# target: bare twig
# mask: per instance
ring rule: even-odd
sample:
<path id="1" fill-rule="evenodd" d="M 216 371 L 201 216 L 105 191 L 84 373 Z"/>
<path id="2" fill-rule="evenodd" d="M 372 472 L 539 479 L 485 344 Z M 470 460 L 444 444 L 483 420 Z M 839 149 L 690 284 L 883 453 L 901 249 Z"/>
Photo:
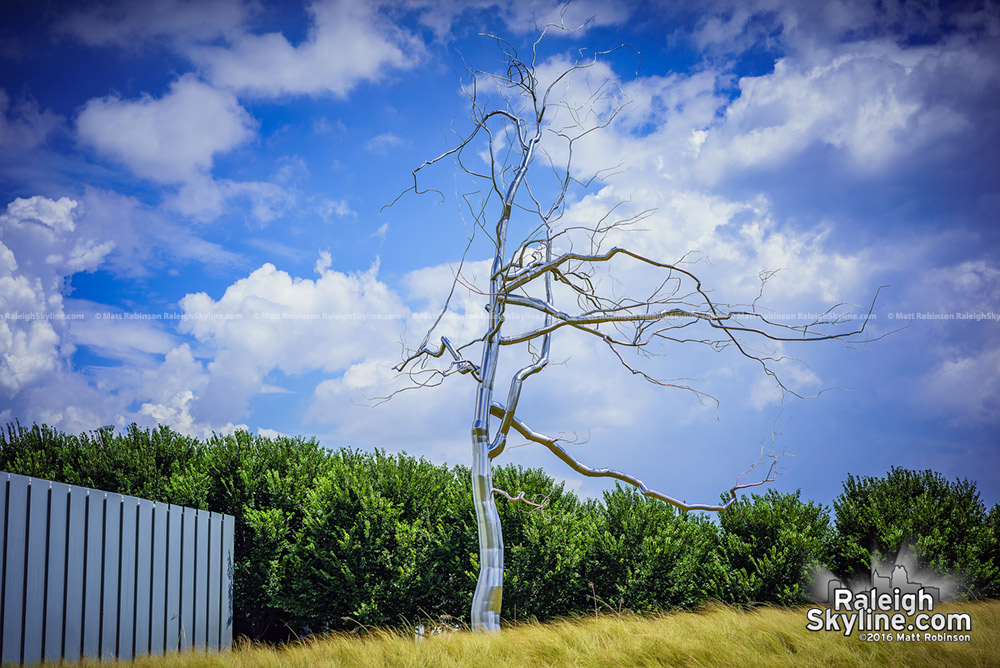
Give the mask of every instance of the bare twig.
<path id="1" fill-rule="evenodd" d="M 504 490 L 495 487 L 492 488 L 492 492 L 500 495 L 513 502 L 521 502 L 533 508 L 529 513 L 531 513 L 546 507 L 546 503 L 536 503 L 525 498 L 525 492 L 521 491 L 516 497 L 512 496 Z"/>

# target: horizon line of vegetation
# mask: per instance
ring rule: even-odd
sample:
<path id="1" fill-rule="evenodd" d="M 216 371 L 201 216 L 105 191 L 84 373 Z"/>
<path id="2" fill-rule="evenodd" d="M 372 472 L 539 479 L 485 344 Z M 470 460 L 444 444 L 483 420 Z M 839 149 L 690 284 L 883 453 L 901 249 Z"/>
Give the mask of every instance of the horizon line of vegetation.
<path id="1" fill-rule="evenodd" d="M 402 453 L 322 448 L 315 439 L 259 436 L 242 431 L 201 440 L 179 434 L 165 426 L 143 429 L 134 424 L 119 433 L 111 426 L 73 436 L 39 423 L 27 428 L 15 420 L 0 431 L 0 470 L 235 516 L 234 633 L 255 640 L 277 643 L 307 632 L 415 625 L 433 619 L 449 625 L 465 618 L 479 565 L 468 467 L 439 465 Z M 682 512 L 620 485 L 597 499 L 581 499 L 541 470 L 509 465 L 494 469 L 495 485 L 543 506 L 539 509 L 498 497 L 507 549 L 503 618 L 544 620 L 603 611 L 644 613 L 696 608 L 714 600 L 729 605 L 798 605 L 810 601 L 812 586 L 821 573 L 848 580 L 867 576 L 873 562 L 892 562 L 902 550 L 909 550 L 915 567 L 951 580 L 958 598 L 1000 598 L 1000 503 L 987 510 L 973 482 L 894 467 L 883 477 L 848 476 L 831 508 L 775 489 L 742 497 L 714 521 L 700 512 Z"/>

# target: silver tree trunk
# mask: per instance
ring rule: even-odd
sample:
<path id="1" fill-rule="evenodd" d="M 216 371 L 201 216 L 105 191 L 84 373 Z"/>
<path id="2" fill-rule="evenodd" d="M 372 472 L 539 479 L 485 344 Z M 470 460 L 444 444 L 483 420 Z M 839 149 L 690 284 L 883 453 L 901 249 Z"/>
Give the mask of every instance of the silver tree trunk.
<path id="1" fill-rule="evenodd" d="M 480 380 L 478 388 L 472 432 L 473 458 L 471 480 L 479 543 L 480 570 L 471 610 L 471 626 L 475 631 L 499 631 L 503 578 L 503 543 L 501 523 L 493 494 L 489 430 L 490 410 L 499 349 L 498 339 L 503 305 L 497 298 L 498 277 L 502 267 L 506 231 L 510 208 L 506 207 L 497 228 L 498 236 L 491 288 L 489 329 L 484 340 Z"/>
<path id="2" fill-rule="evenodd" d="M 490 450 L 491 445 L 489 424 L 494 383 L 500 346 L 499 339 L 506 304 L 501 291 L 501 277 L 505 261 L 507 233 L 515 197 L 530 164 L 535 147 L 541 137 L 540 124 L 531 140 L 520 142 L 523 150 L 520 161 L 506 192 L 501 215 L 496 227 L 495 252 L 491 273 L 488 329 L 484 337 L 482 362 L 472 430 L 473 460 L 471 479 L 479 542 L 480 570 L 471 610 L 471 624 L 474 631 L 499 631 L 503 583 L 503 546 L 502 529 L 493 491 Z"/>
<path id="3" fill-rule="evenodd" d="M 488 455 L 488 443 L 485 438 L 477 439 L 474 434 L 474 453 L 472 469 L 472 490 L 478 530 L 480 565 L 479 576 L 472 603 L 471 616 L 472 629 L 482 631 L 498 631 L 500 627 L 500 617 L 503 583 L 503 539 L 500 519 L 492 490 L 492 476 L 490 459 Z"/>

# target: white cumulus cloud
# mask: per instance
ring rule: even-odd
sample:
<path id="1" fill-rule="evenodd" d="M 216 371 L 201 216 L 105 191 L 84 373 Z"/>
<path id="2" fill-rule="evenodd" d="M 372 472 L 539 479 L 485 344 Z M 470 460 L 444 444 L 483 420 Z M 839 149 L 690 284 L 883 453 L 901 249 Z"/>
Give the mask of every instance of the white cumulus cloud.
<path id="1" fill-rule="evenodd" d="M 318 369 L 337 374 L 357 361 L 387 350 L 397 351 L 401 320 L 409 312 L 396 294 L 377 278 L 377 264 L 365 272 L 347 274 L 331 269 L 327 256 L 321 256 L 316 267 L 320 275 L 315 280 L 296 278 L 268 263 L 231 285 L 217 301 L 204 293 L 188 294 L 179 304 L 189 319 L 182 322 L 181 330 L 192 335 L 212 352 L 212 361 L 208 365 L 208 381 L 203 392 L 197 393 L 192 413 L 197 419 L 215 423 L 238 419 L 245 409 L 247 400 L 262 389 L 264 376 L 275 368 L 287 374 L 299 374 Z"/>
<path id="2" fill-rule="evenodd" d="M 886 165 L 918 152 L 921 148 L 968 126 L 961 113 L 942 101 L 919 80 L 927 75 L 926 68 L 916 66 L 926 57 L 932 57 L 932 51 L 906 50 L 890 45 L 877 43 L 845 49 L 843 55 L 817 65 L 791 58 L 779 60 L 770 74 L 740 79 L 738 97 L 726 110 L 724 120 L 710 129 L 702 147 L 697 169 L 710 183 L 725 173 L 750 167 L 777 168 L 815 146 L 827 146 L 845 152 L 857 170 L 878 171 Z"/>
<path id="3" fill-rule="evenodd" d="M 25 388 L 44 381 L 47 376 L 63 368 L 66 356 L 72 352 L 72 346 L 63 344 L 62 337 L 65 332 L 65 312 L 62 293 L 64 276 L 95 269 L 115 245 L 110 241 L 98 242 L 75 234 L 74 210 L 78 202 L 65 197 L 57 200 L 36 196 L 29 198 L 18 198 L 9 203 L 5 213 L 0 214 L 0 324 L 0 388 L 9 400 Z"/>
<path id="4" fill-rule="evenodd" d="M 190 49 L 190 55 L 216 85 L 232 88 L 242 93 L 268 97 L 292 94 L 328 94 L 343 96 L 360 83 L 380 78 L 387 70 L 413 68 L 422 54 L 422 41 L 393 24 L 372 5 L 361 0 L 319 0 L 309 5 L 308 10 L 313 19 L 308 38 L 296 46 L 280 33 L 242 34 L 228 46 L 209 46 Z"/>
<path id="5" fill-rule="evenodd" d="M 177 183 L 187 181 L 210 170 L 215 156 L 241 144 L 253 136 L 255 124 L 248 112 L 241 107 L 233 94 L 208 85 L 189 73 L 172 83 L 168 92 L 159 99 L 146 95 L 138 99 L 124 100 L 116 96 L 92 99 L 84 107 L 77 120 L 79 138 L 102 154 L 126 165 L 138 175 L 162 183 Z"/>
<path id="6" fill-rule="evenodd" d="M 187 344 L 181 344 L 167 353 L 162 364 L 145 372 L 134 395 L 145 398 L 137 413 L 155 423 L 169 425 L 182 433 L 201 438 L 208 438 L 214 432 L 227 433 L 239 428 L 247 429 L 246 425 L 216 422 L 209 423 L 198 421 L 191 413 L 198 394 L 208 385 L 209 377 L 202 363 L 196 359 Z"/>

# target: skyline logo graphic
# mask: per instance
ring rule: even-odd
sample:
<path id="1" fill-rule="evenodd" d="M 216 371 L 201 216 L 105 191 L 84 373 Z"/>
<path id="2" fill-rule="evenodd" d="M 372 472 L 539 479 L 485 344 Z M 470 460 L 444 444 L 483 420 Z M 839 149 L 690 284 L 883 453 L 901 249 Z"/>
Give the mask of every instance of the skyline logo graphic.
<path id="1" fill-rule="evenodd" d="M 859 586 L 857 581 L 851 586 L 834 577 L 830 577 L 827 582 L 826 598 L 815 602 L 829 605 L 833 605 L 837 599 L 837 591 L 847 590 L 855 594 L 872 593 L 876 596 L 888 595 L 893 597 L 911 595 L 915 596 L 922 592 L 932 598 L 932 605 L 938 605 L 942 600 L 942 588 L 910 580 L 908 571 L 905 565 L 896 563 L 892 567 L 891 575 L 885 576 L 881 575 L 879 569 L 873 566 L 871 570 L 870 580 L 867 586 Z"/>
<path id="2" fill-rule="evenodd" d="M 807 610 L 807 630 L 839 633 L 846 637 L 854 635 L 863 642 L 967 642 L 971 637 L 971 616 L 965 612 L 933 612 L 938 603 L 951 599 L 956 588 L 950 580 L 915 567 L 911 552 L 903 549 L 891 565 L 881 564 L 873 557 L 869 577 L 845 583 L 828 571 L 818 573 L 813 582 L 813 599 L 818 605 Z"/>

